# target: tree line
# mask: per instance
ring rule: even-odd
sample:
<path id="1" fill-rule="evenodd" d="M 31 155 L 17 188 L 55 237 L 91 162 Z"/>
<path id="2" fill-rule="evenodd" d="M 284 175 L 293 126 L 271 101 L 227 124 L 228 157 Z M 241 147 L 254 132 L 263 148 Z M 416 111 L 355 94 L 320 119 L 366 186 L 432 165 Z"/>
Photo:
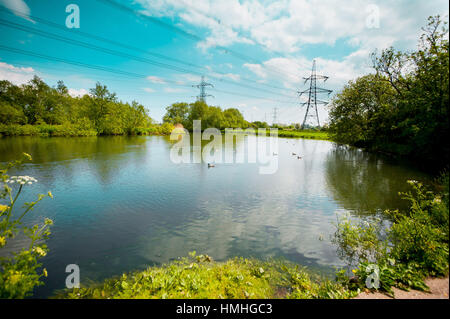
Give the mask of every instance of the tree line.
<path id="1" fill-rule="evenodd" d="M 99 82 L 86 94 L 80 97 L 71 96 L 68 89 L 63 81 L 58 81 L 55 87 L 50 86 L 36 75 L 28 83 L 20 85 L 16 85 L 6 80 L 0 81 L 0 135 L 29 135 L 62 136 L 118 135 L 169 134 L 176 123 L 182 124 L 187 130 L 192 130 L 193 120 L 202 120 L 202 129 L 213 127 L 221 129 L 228 128 L 270 128 L 269 123 L 257 121 L 251 123 L 245 120 L 240 111 L 235 108 L 222 109 L 218 106 L 211 106 L 202 101 L 197 101 L 193 103 L 177 102 L 168 106 L 161 125 L 157 124 L 149 115 L 147 108 L 135 101 L 128 103 L 119 101 L 116 95 Z"/>
<path id="2" fill-rule="evenodd" d="M 335 141 L 386 153 L 405 156 L 436 171 L 447 167 L 449 159 L 449 146 L 446 140 L 449 133 L 449 48 L 447 23 L 438 16 L 428 18 L 428 23 L 420 37 L 417 49 L 411 52 L 403 52 L 390 47 L 379 54 L 375 52 L 371 55 L 374 72 L 349 82 L 340 93 L 333 98 L 329 114 L 330 118 L 329 131 Z"/>
<path id="3" fill-rule="evenodd" d="M 163 118 L 163 123 L 182 124 L 187 130 L 192 130 L 193 124 L 193 120 L 201 120 L 202 130 L 209 128 L 216 128 L 220 129 L 231 128 L 240 128 L 245 129 L 251 127 L 270 127 L 266 122 L 255 122 L 251 123 L 245 120 L 243 116 L 239 110 L 235 108 L 230 108 L 222 110 L 222 108 L 218 106 L 210 106 L 203 101 L 199 100 L 193 103 L 179 102 L 172 104 L 166 108 L 166 112 Z"/>
<path id="4" fill-rule="evenodd" d="M 106 86 L 99 83 L 86 94 L 81 97 L 74 97 L 70 95 L 68 89 L 63 81 L 58 81 L 56 87 L 51 87 L 35 75 L 28 83 L 18 86 L 6 80 L 0 81 L 0 134 L 9 135 L 31 135 L 35 134 L 62 135 L 125 135 L 160 133 L 167 134 L 172 130 L 170 125 L 159 126 L 155 124 L 144 106 L 135 101 L 128 103 L 119 101 L 115 93 L 110 92 Z"/>

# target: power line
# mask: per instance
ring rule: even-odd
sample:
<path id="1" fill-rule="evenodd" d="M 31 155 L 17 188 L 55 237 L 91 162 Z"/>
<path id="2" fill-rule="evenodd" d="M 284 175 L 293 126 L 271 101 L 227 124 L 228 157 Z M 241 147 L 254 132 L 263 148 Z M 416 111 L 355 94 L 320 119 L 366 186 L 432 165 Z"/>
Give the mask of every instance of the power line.
<path id="1" fill-rule="evenodd" d="M 0 19 L 0 24 L 8 27 L 35 34 L 73 45 L 81 46 L 89 49 L 103 52 L 109 54 L 127 58 L 159 67 L 173 70 L 182 73 L 192 73 L 201 76 L 202 74 L 198 72 L 165 63 L 155 61 L 145 58 L 136 56 L 126 53 L 102 47 L 77 40 L 67 38 L 62 36 L 25 26 L 5 20 Z M 249 89 L 256 90 L 271 94 L 289 97 L 283 94 L 269 90 L 255 87 L 250 85 L 235 82 L 212 76 L 209 77 L 217 79 L 216 80 L 241 87 L 245 87 Z"/>
<path id="2" fill-rule="evenodd" d="M 137 11 L 125 5 L 120 4 L 113 0 L 96 0 L 111 6 L 123 11 L 129 13 L 136 15 L 153 23 L 159 26 L 181 35 L 191 40 L 198 41 L 205 41 L 205 39 L 197 35 L 170 24 L 164 22 L 160 20 Z M 222 46 L 217 45 L 212 47 L 223 52 L 231 55 L 246 62 L 253 61 L 251 62 L 263 65 L 262 62 L 252 57 L 245 55 L 233 50 L 226 48 Z M 275 68 L 273 68 L 275 72 L 281 75 L 285 75 L 283 71 L 275 71 Z"/>
<path id="3" fill-rule="evenodd" d="M 119 70 L 106 67 L 89 64 L 84 63 L 63 58 L 55 57 L 47 55 L 25 50 L 10 47 L 6 46 L 0 44 L 0 50 L 2 50 L 20 54 L 39 58 L 56 62 L 59 62 L 85 68 L 103 71 L 120 75 L 125 76 L 137 78 L 146 78 L 147 76 L 145 75 Z M 256 96 L 247 95 L 234 92 L 227 91 L 215 89 L 216 91 L 221 92 L 225 94 L 236 95 L 241 95 L 261 100 L 274 101 L 281 102 L 279 101 L 268 98 Z M 180 86 L 191 87 L 191 85 L 185 85 L 178 82 L 165 79 L 160 79 L 162 80 L 161 84 L 168 83 Z M 287 103 L 294 103 L 292 102 L 284 101 Z"/>
<path id="4" fill-rule="evenodd" d="M 78 30 L 70 30 L 66 27 L 55 23 L 32 15 L 28 15 L 30 19 L 37 21 L 40 23 L 59 29 L 65 32 L 75 33 L 84 37 L 89 38 L 111 44 L 131 50 L 140 52 L 162 59 L 164 59 L 196 68 L 207 70 L 205 67 L 201 66 L 188 62 L 161 54 L 141 49 L 137 47 L 122 43 Z M 286 91 L 290 91 L 292 90 L 265 83 L 259 82 L 243 77 L 241 79 L 261 85 L 269 87 Z M 26 14 L 17 10 L 11 9 L 5 7 L 0 4 L 0 10 L 4 11 L 8 13 L 12 12 L 18 15 L 26 15 Z M 220 72 L 214 72 L 223 76 L 226 76 L 227 74 Z M 21 27 L 27 28 L 25 25 Z"/>
<path id="5" fill-rule="evenodd" d="M 244 97 L 252 98 L 274 102 L 280 103 L 293 104 L 298 105 L 298 103 L 297 102 L 289 101 L 285 101 L 276 99 L 268 98 L 262 98 L 257 96 L 241 93 L 227 91 L 215 88 L 214 87 L 213 91 L 215 91 L 223 93 L 232 95 L 236 95 Z"/>
<path id="6" fill-rule="evenodd" d="M 188 7 L 192 10 L 201 15 L 207 18 L 214 20 L 217 24 L 228 27 L 232 29 L 234 29 L 228 25 L 225 25 L 221 20 L 214 17 L 190 5 L 183 0 L 179 1 L 182 2 L 184 6 Z M 278 51 L 272 49 L 271 47 L 271 51 L 278 54 L 283 57 L 287 57 L 285 55 Z M 273 69 L 277 74 L 277 68 L 270 66 L 265 65 L 266 69 Z M 267 48 L 268 47 L 256 39 L 252 39 L 258 44 Z M 285 72 L 292 75 L 296 77 L 297 75 L 293 73 L 289 72 Z M 293 61 L 297 66 L 298 67 L 299 67 L 299 63 L 298 65 L 295 61 Z M 263 64 L 263 63 L 259 61 L 258 64 L 264 65 Z M 292 60 L 292 57 L 288 57 L 291 58 Z"/>

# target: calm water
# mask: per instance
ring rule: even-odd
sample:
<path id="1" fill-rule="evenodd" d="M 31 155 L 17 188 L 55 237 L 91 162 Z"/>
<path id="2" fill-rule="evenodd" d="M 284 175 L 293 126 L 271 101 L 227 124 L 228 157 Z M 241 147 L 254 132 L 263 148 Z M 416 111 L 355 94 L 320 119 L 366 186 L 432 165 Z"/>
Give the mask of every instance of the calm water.
<path id="1" fill-rule="evenodd" d="M 329 141 L 279 139 L 279 169 L 274 175 L 259 175 L 258 164 L 222 164 L 210 169 L 204 164 L 173 164 L 169 157 L 171 142 L 164 137 L 39 138 L 33 137 L 0 138 L 0 163 L 16 159 L 23 151 L 33 155 L 33 162 L 9 174 L 32 175 L 40 182 L 26 189 L 22 201 L 31 201 L 37 193 L 53 192 L 54 200 L 44 199 L 27 219 L 27 223 L 41 222 L 45 216 L 54 220 L 51 239 L 47 242 L 51 253 L 42 261 L 50 274 L 45 286 L 37 289 L 37 296 L 44 297 L 64 286 L 66 264 L 80 265 L 82 284 L 168 261 L 187 254 L 193 250 L 211 255 L 215 260 L 223 260 L 234 256 L 283 257 L 301 264 L 324 269 L 341 264 L 330 241 L 337 215 L 348 212 L 361 217 L 389 208 L 405 207 L 396 194 L 406 190 L 406 179 L 426 179 L 423 174 L 411 168 L 353 148 L 340 147 Z M 292 152 L 303 154 L 302 160 L 292 156 Z"/>

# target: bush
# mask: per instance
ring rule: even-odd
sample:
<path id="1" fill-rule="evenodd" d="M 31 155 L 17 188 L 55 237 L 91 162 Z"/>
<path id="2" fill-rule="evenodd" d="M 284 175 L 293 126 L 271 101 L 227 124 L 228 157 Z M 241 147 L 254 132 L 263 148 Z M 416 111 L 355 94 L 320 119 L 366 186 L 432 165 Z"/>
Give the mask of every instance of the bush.
<path id="1" fill-rule="evenodd" d="M 269 298 L 349 298 L 355 294 L 345 290 L 343 286 L 327 280 L 322 281 L 303 269 L 290 263 L 281 261 L 262 261 L 254 259 L 235 258 L 224 262 L 215 262 L 209 255 L 197 255 L 193 251 L 190 256 L 158 267 L 151 267 L 146 270 L 129 274 L 107 280 L 94 286 L 62 291 L 55 297 L 60 298 L 154 298 L 209 298 L 230 299 Z"/>
<path id="2" fill-rule="evenodd" d="M 411 192 L 398 194 L 410 202 L 410 207 L 407 213 L 401 213 L 397 210 L 384 212 L 393 220 L 391 226 L 385 228 L 379 219 L 356 223 L 346 219 L 340 220 L 333 240 L 338 246 L 338 252 L 341 258 L 347 262 L 349 266 L 357 266 L 352 270 L 356 279 L 352 284 L 346 283 L 347 287 L 351 289 L 363 288 L 366 280 L 373 274 L 373 268 L 369 267 L 374 265 L 378 268 L 379 289 L 392 294 L 391 286 L 406 289 L 412 288 L 423 290 L 429 290 L 423 280 L 428 276 L 443 276 L 448 275 L 449 243 L 449 220 L 448 185 L 444 186 L 439 196 L 428 190 L 419 182 L 411 180 L 407 182 L 413 187 Z M 448 181 L 448 175 L 440 180 Z"/>
<path id="3" fill-rule="evenodd" d="M 43 225 L 35 225 L 31 227 L 27 227 L 22 224 L 23 219 L 34 207 L 37 203 L 47 196 L 52 197 L 51 191 L 46 195 L 39 194 L 36 201 L 25 204 L 25 209 L 21 212 L 16 212 L 15 205 L 22 191 L 37 181 L 33 178 L 28 176 L 15 176 L 9 177 L 6 172 L 14 166 L 22 164 L 22 160 L 7 164 L 6 168 L 0 170 L 0 182 L 3 188 L 0 194 L 0 247 L 1 251 L 0 264 L 0 298 L 23 298 L 29 295 L 32 291 L 34 287 L 43 284 L 39 279 L 43 276 L 47 276 L 47 272 L 45 268 L 40 272 L 38 270 L 42 265 L 37 261 L 46 255 L 48 250 L 44 240 L 48 238 L 50 234 L 49 228 L 53 222 L 49 219 L 45 219 Z M 14 239 L 17 235 L 23 235 L 27 237 L 29 242 L 27 246 L 18 251 L 12 251 L 8 246 Z M 24 154 L 24 159 L 32 160 L 28 154 Z M 12 187 L 17 184 L 15 195 Z"/>

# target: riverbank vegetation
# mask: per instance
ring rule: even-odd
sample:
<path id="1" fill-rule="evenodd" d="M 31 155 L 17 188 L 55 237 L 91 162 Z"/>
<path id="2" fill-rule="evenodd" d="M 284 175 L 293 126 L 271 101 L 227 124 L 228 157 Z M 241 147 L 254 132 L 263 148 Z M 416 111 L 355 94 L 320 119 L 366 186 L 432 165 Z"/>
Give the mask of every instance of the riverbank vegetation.
<path id="1" fill-rule="evenodd" d="M 332 139 L 339 142 L 399 156 L 407 157 L 427 168 L 438 172 L 447 166 L 449 161 L 449 144 L 444 142 L 449 134 L 449 50 L 447 23 L 438 16 L 430 18 L 420 38 L 417 51 L 403 52 L 391 48 L 384 50 L 380 54 L 374 53 L 372 57 L 374 73 L 361 77 L 349 82 L 340 93 L 335 96 L 331 103 L 329 128 Z"/>
<path id="2" fill-rule="evenodd" d="M 192 299 L 203 298 L 226 299 L 271 298 L 297 298 L 312 299 L 345 298 L 355 295 L 350 291 L 346 290 L 339 284 L 311 273 L 296 265 L 287 262 L 277 261 L 262 261 L 255 259 L 234 258 L 224 262 L 214 262 L 210 256 L 204 255 L 197 255 L 193 251 L 189 256 L 159 267 L 151 267 L 144 271 L 127 274 L 106 281 L 95 286 L 75 289 L 58 294 L 56 298 L 72 298 L 76 299 L 89 298 L 183 298 Z"/>
<path id="3" fill-rule="evenodd" d="M 32 202 L 26 203 L 22 209 L 18 208 L 16 204 L 22 192 L 33 184 L 38 181 L 31 176 L 8 176 L 7 173 L 12 167 L 19 166 L 26 160 L 31 160 L 31 156 L 25 153 L 22 159 L 10 163 L 4 168 L 0 168 L 0 181 L 2 185 L 0 192 L 0 298 L 23 298 L 30 295 L 35 287 L 44 284 L 40 279 L 47 276 L 47 271 L 38 260 L 42 258 L 48 253 L 48 248 L 45 241 L 50 235 L 49 227 L 53 224 L 52 220 L 46 218 L 42 224 L 37 224 L 30 227 L 23 225 L 23 218 L 31 212 L 37 203 L 46 197 L 53 197 L 50 191 L 46 194 L 39 194 L 36 200 Z M 22 244 L 19 249 L 10 247 L 14 247 L 14 241 L 21 237 Z"/>
<path id="4" fill-rule="evenodd" d="M 162 124 L 158 124 L 150 117 L 146 108 L 142 105 L 134 101 L 130 104 L 118 100 L 115 93 L 110 92 L 107 87 L 99 83 L 82 97 L 73 97 L 63 82 L 59 81 L 56 87 L 51 87 L 36 76 L 26 84 L 17 86 L 6 80 L 0 81 L 0 136 L 50 136 L 54 137 L 63 136 L 67 137 L 107 135 L 169 135 L 176 124 L 181 124 L 191 132 L 193 128 L 193 120 L 202 120 L 202 130 L 211 127 L 223 130 L 227 128 L 271 128 L 267 123 L 258 121 L 252 122 L 246 121 L 240 111 L 235 108 L 222 109 L 218 106 L 211 106 L 201 101 L 191 103 L 177 102 L 167 107 Z M 328 139 L 328 135 L 322 130 L 300 130 L 293 127 L 279 127 L 279 137 L 286 137 Z"/>
<path id="5" fill-rule="evenodd" d="M 295 130 L 279 129 L 278 132 L 278 136 L 280 137 L 297 138 L 308 139 L 329 140 L 331 139 L 330 136 L 327 131 L 321 130 Z"/>
<path id="6" fill-rule="evenodd" d="M 106 86 L 99 83 L 86 94 L 81 97 L 70 96 L 68 88 L 60 80 L 56 87 L 51 87 L 36 75 L 32 80 L 25 84 L 17 86 L 6 80 L 0 81 L 0 136 L 85 136 L 108 135 L 169 135 L 173 128 L 171 124 L 160 125 L 155 123 L 144 106 L 134 101 L 130 104 L 118 100 L 116 94 L 109 91 Z"/>
<path id="7" fill-rule="evenodd" d="M 392 287 L 407 290 L 411 288 L 425 291 L 429 290 L 424 281 L 428 277 L 438 277 L 449 276 L 449 176 L 446 172 L 438 178 L 437 182 L 439 190 L 434 193 L 420 182 L 413 180 L 408 181 L 412 190 L 398 195 L 410 202 L 410 208 L 405 213 L 398 210 L 386 210 L 383 215 L 388 217 L 388 221 L 377 216 L 368 217 L 364 220 L 355 221 L 347 216 L 341 217 L 337 224 L 337 230 L 332 241 L 337 245 L 339 255 L 353 271 L 353 281 L 341 280 L 347 288 L 353 290 L 366 288 L 368 280 L 373 285 L 375 280 L 381 291 L 392 294 Z M 341 275 L 345 275 L 345 270 L 341 270 Z"/>

